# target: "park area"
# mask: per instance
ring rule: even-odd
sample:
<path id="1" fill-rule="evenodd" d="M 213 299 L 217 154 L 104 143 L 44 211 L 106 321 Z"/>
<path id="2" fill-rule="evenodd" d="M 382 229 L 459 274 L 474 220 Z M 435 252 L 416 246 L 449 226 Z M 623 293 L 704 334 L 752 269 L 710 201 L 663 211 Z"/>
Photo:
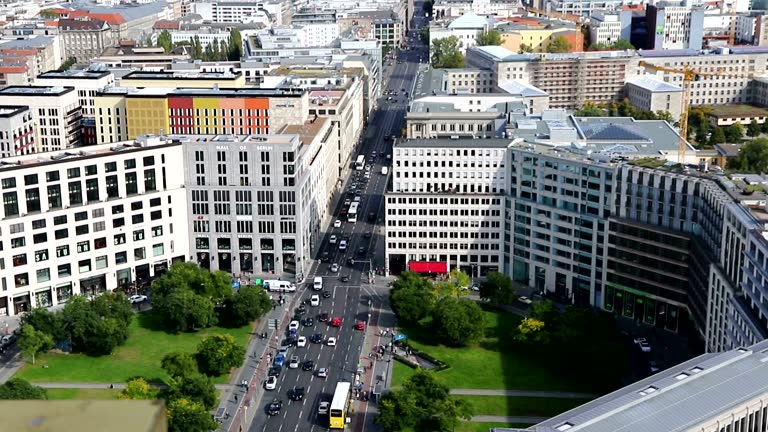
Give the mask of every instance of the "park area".
<path id="1" fill-rule="evenodd" d="M 401 329 L 408 337 L 409 346 L 449 365 L 447 369 L 435 373 L 435 378 L 453 390 L 517 390 L 530 392 L 566 392 L 598 395 L 603 394 L 614 385 L 609 379 L 581 367 L 586 359 L 579 360 L 551 348 L 537 349 L 514 340 L 514 334 L 523 317 L 491 307 L 483 306 L 483 312 L 485 327 L 483 336 L 478 342 L 462 347 L 447 346 L 439 343 L 430 331 L 428 323 Z M 473 406 L 475 416 L 532 417 L 551 417 L 588 402 L 590 398 L 576 397 L 553 397 L 549 394 L 542 393 L 541 397 L 523 397 L 498 395 L 454 395 L 453 397 L 463 399 Z M 399 361 L 394 364 L 392 387 L 400 387 L 416 370 Z M 509 423 L 498 424 L 475 422 L 462 423 L 462 431 L 487 430 L 491 427 L 500 426 L 510 427 Z M 615 354 L 605 354 L 609 356 L 617 356 L 616 361 L 621 361 L 622 350 Z M 557 361 L 563 361 L 562 367 L 557 366 Z"/>
<path id="2" fill-rule="evenodd" d="M 228 334 L 234 337 L 235 341 L 243 346 L 247 345 L 251 330 L 251 325 L 233 329 L 218 327 L 212 327 L 193 332 L 170 333 L 164 330 L 157 312 L 149 311 L 140 314 L 136 314 L 130 326 L 129 336 L 125 344 L 116 348 L 112 355 L 94 356 L 83 354 L 67 354 L 54 351 L 38 355 L 35 366 L 28 362 L 16 376 L 31 382 L 66 382 L 123 383 L 133 377 L 142 377 L 151 382 L 164 382 L 170 377 L 161 367 L 161 360 L 166 353 L 179 352 L 195 353 L 198 345 L 205 337 L 215 334 Z M 224 375 L 211 378 L 216 383 L 227 383 L 229 376 Z M 61 398 L 71 393 L 71 398 L 80 398 L 75 392 L 57 391 Z"/>

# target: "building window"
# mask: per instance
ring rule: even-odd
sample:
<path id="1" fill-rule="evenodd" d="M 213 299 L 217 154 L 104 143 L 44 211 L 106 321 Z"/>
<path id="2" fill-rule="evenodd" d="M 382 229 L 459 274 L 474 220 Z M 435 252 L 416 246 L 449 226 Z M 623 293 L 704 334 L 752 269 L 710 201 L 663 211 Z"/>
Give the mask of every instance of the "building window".
<path id="1" fill-rule="evenodd" d="M 98 238 L 94 240 L 94 247 L 96 250 L 105 248 L 107 246 L 107 242 L 105 237 L 101 237 L 103 238 Z"/>
<path id="2" fill-rule="evenodd" d="M 29 280 L 28 273 L 23 273 L 21 274 L 15 275 L 14 278 L 15 286 L 18 287 L 28 286 L 29 284 Z"/>
<path id="3" fill-rule="evenodd" d="M 85 260 L 81 260 L 78 262 L 79 272 L 80 273 L 86 273 L 91 271 L 91 262 L 90 258 Z"/>
<path id="4" fill-rule="evenodd" d="M 35 262 L 40 262 L 49 260 L 48 259 L 48 250 L 46 249 L 44 250 L 36 251 L 35 254 Z"/>
<path id="5" fill-rule="evenodd" d="M 142 260 L 146 258 L 146 254 L 144 246 L 139 248 L 135 248 L 134 251 L 134 259 L 135 261 Z"/>
<path id="6" fill-rule="evenodd" d="M 5 217 L 14 216 L 18 216 L 19 214 L 18 200 L 16 192 L 8 192 L 3 194 L 4 215 Z"/>
<path id="7" fill-rule="evenodd" d="M 152 237 L 155 237 L 162 236 L 163 232 L 163 227 L 161 226 L 154 226 L 156 227 L 152 227 Z"/>
<path id="8" fill-rule="evenodd" d="M 126 242 L 126 235 L 123 233 L 122 233 L 114 236 L 114 245 L 118 245 L 125 244 Z"/>
<path id="9" fill-rule="evenodd" d="M 135 172 L 125 173 L 125 181 L 126 191 L 127 195 L 134 195 L 138 193 L 137 180 L 137 176 Z"/>
<path id="10" fill-rule="evenodd" d="M 95 266 L 96 270 L 106 268 L 108 265 L 108 257 L 106 255 L 102 256 L 96 257 L 95 262 Z"/>
<path id="11" fill-rule="evenodd" d="M 33 240 L 34 244 L 38 244 L 47 242 L 47 235 L 46 231 L 41 233 L 35 234 L 33 236 Z"/>
<path id="12" fill-rule="evenodd" d="M 118 265 L 127 263 L 127 252 L 119 252 L 115 254 L 115 264 Z"/>
<path id="13" fill-rule="evenodd" d="M 16 254 L 18 255 L 14 255 L 12 259 L 14 268 L 15 267 L 22 266 L 27 264 L 27 258 L 26 254 Z"/>
<path id="14" fill-rule="evenodd" d="M 149 169 L 144 171 L 144 181 L 145 191 L 157 191 L 156 182 L 156 177 L 154 169 Z"/>
<path id="15" fill-rule="evenodd" d="M 49 267 L 44 269 L 38 269 L 36 272 L 37 278 L 37 282 L 40 283 L 46 282 L 50 281 L 50 271 Z"/>
<path id="16" fill-rule="evenodd" d="M 67 245 L 61 245 L 63 246 L 58 246 L 56 249 L 56 254 L 57 258 L 59 258 L 69 256 L 70 252 L 69 251 L 69 246 Z"/>
<path id="17" fill-rule="evenodd" d="M 47 185 L 48 201 L 49 208 L 54 209 L 58 209 L 62 207 L 61 190 L 60 185 L 52 185 L 48 186 Z"/>
<path id="18" fill-rule="evenodd" d="M 116 175 L 106 176 L 106 186 L 107 198 L 118 198 L 119 196 L 118 178 Z"/>
<path id="19" fill-rule="evenodd" d="M 27 186 L 34 185 L 38 184 L 38 175 L 36 174 L 29 174 L 24 176 L 24 184 Z"/>
<path id="20" fill-rule="evenodd" d="M 77 243 L 77 252 L 80 253 L 84 253 L 90 251 L 90 242 L 88 241 L 82 241 Z"/>
<path id="21" fill-rule="evenodd" d="M 144 230 L 136 230 L 134 231 L 133 232 L 133 240 L 135 241 L 139 241 L 144 240 Z"/>
<path id="22" fill-rule="evenodd" d="M 67 175 L 68 179 L 76 178 L 80 177 L 80 168 L 70 168 L 68 169 L 67 170 Z"/>
<path id="23" fill-rule="evenodd" d="M 68 186 L 69 190 L 69 199 L 70 205 L 77 205 L 82 204 L 82 186 L 80 182 L 70 182 Z"/>
<path id="24" fill-rule="evenodd" d="M 155 257 L 160 256 L 164 254 L 164 246 L 161 242 L 160 244 L 157 244 L 153 245 L 153 256 Z"/>
<path id="25" fill-rule="evenodd" d="M 68 277 L 72 275 L 71 268 L 71 264 L 64 264 L 58 266 L 58 276 L 61 278 Z"/>
<path id="26" fill-rule="evenodd" d="M 87 179 L 86 182 L 86 186 L 87 202 L 95 202 L 99 201 L 99 190 L 98 179 Z"/>

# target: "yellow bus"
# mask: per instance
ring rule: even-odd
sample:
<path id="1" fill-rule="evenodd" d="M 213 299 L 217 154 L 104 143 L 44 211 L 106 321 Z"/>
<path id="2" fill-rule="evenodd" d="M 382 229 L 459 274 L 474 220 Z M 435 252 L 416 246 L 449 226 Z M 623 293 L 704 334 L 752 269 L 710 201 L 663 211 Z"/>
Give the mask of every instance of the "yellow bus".
<path id="1" fill-rule="evenodd" d="M 336 388 L 331 404 L 330 411 L 330 429 L 343 429 L 345 426 L 350 393 L 351 383 L 347 382 L 338 382 Z"/>

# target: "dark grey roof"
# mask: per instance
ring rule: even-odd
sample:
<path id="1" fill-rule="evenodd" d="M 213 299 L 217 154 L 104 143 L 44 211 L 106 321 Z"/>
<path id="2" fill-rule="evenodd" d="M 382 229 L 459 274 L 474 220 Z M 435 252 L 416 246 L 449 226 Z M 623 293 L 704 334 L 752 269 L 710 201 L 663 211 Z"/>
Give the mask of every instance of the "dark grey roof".
<path id="1" fill-rule="evenodd" d="M 607 141 L 649 141 L 648 137 L 634 125 L 604 124 L 589 124 L 582 127 L 585 136 L 588 140 Z"/>

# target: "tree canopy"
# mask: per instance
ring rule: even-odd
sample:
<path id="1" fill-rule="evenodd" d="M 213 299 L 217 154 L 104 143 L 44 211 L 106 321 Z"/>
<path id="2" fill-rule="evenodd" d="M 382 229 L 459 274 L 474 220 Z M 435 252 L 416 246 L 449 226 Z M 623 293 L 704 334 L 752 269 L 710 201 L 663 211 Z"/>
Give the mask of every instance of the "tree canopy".
<path id="1" fill-rule="evenodd" d="M 498 304 L 513 304 L 516 298 L 515 291 L 511 278 L 499 272 L 490 272 L 487 276 L 485 281 L 480 284 L 480 297 L 483 299 L 487 299 L 493 303 Z"/>
<path id="2" fill-rule="evenodd" d="M 228 43 L 227 59 L 231 61 L 239 61 L 242 57 L 244 53 L 243 49 L 242 36 L 239 30 L 234 26 L 230 31 Z"/>
<path id="3" fill-rule="evenodd" d="M 24 357 L 31 358 L 33 366 L 35 364 L 36 356 L 38 353 L 46 351 L 54 347 L 54 342 L 52 337 L 44 332 L 36 330 L 32 325 L 27 324 L 21 328 L 21 334 L 18 340 L 18 345 Z"/>
<path id="4" fill-rule="evenodd" d="M 429 45 L 430 35 L 430 31 L 428 26 L 424 26 L 421 30 L 419 34 L 420 39 L 425 45 Z"/>
<path id="5" fill-rule="evenodd" d="M 570 52 L 572 48 L 571 44 L 565 37 L 560 35 L 561 36 L 556 36 L 551 39 L 549 43 L 547 48 L 547 52 L 554 53 L 563 53 Z"/>
<path id="6" fill-rule="evenodd" d="M 245 355 L 245 351 L 244 347 L 238 344 L 231 335 L 223 334 L 215 334 L 204 339 L 198 346 L 198 350 L 195 356 L 200 372 L 208 376 L 219 376 L 229 372 L 230 369 L 239 366 L 242 362 Z"/>
<path id="7" fill-rule="evenodd" d="M 768 139 L 764 138 L 759 138 L 746 142 L 741 148 L 738 157 L 731 161 L 730 168 L 743 172 L 762 173 L 768 172 Z"/>
<path id="8" fill-rule="evenodd" d="M 665 120 L 671 124 L 675 124 L 675 120 L 670 113 L 665 111 L 651 112 L 638 109 L 629 104 L 629 99 L 626 98 L 618 102 L 613 102 L 606 105 L 598 105 L 592 102 L 585 102 L 580 109 L 573 114 L 579 117 L 602 117 L 607 116 L 612 117 L 616 116 L 625 117 L 632 117 L 638 120 Z"/>
<path id="9" fill-rule="evenodd" d="M 484 336 L 484 316 L 481 308 L 476 302 L 466 299 L 458 299 L 454 297 L 446 297 L 438 301 L 432 313 L 432 328 L 441 340 L 448 345 L 463 346 L 479 341 Z"/>
<path id="10" fill-rule="evenodd" d="M 263 288 L 252 286 L 243 286 L 234 295 L 226 300 L 221 314 L 223 322 L 233 327 L 240 327 L 257 319 L 272 309 L 272 300 Z"/>
<path id="11" fill-rule="evenodd" d="M 600 43 L 591 43 L 587 49 L 589 51 L 597 51 L 620 50 L 634 50 L 635 48 L 630 42 L 624 39 L 617 39 L 616 41 L 610 44 Z"/>
<path id="12" fill-rule="evenodd" d="M 144 400 L 151 400 L 157 398 L 158 391 L 151 386 L 144 378 L 135 378 L 128 381 L 124 389 L 120 391 L 119 399 Z"/>
<path id="13" fill-rule="evenodd" d="M 461 51 L 462 42 L 455 36 L 451 36 L 444 38 L 436 39 L 432 41 L 432 46 L 430 50 L 432 67 L 437 68 L 460 68 L 464 67 L 465 59 Z"/>
<path id="14" fill-rule="evenodd" d="M 450 397 L 449 388 L 436 380 L 431 372 L 418 369 L 415 374 L 406 380 L 401 389 L 392 391 L 383 397 L 379 406 L 379 411 L 374 421 L 386 430 L 391 432 L 407 430 L 430 431 L 453 431 L 461 420 L 469 420 L 473 414 L 473 408 L 464 400 Z"/>
<path id="15" fill-rule="evenodd" d="M 11 378 L 10 380 L 0 386 L 0 400 L 43 400 L 48 399 L 47 395 L 47 391 L 43 388 L 33 385 L 27 381 L 19 378 Z"/>
<path id="16" fill-rule="evenodd" d="M 209 410 L 213 409 L 216 405 L 218 401 L 218 392 L 210 378 L 200 374 L 190 374 L 192 375 L 174 377 L 170 381 L 167 396 L 170 401 L 181 399 L 185 399 L 199 403 Z"/>
<path id="17" fill-rule="evenodd" d="M 435 301 L 432 291 L 433 287 L 431 282 L 411 272 L 404 272 L 400 276 L 393 284 L 390 293 L 390 303 L 393 310 L 402 324 L 409 325 L 416 325 L 423 319 L 429 316 Z"/>
<path id="18" fill-rule="evenodd" d="M 214 420 L 210 413 L 203 404 L 186 399 L 177 399 L 170 402 L 167 409 L 168 413 L 168 432 L 186 432 L 190 431 L 201 432 L 212 432 L 218 429 L 219 425 Z"/>
<path id="19" fill-rule="evenodd" d="M 481 33 L 476 39 L 477 46 L 500 46 L 503 42 L 500 31 L 495 30 L 490 30 Z"/>
<path id="20" fill-rule="evenodd" d="M 198 373 L 197 364 L 194 358 L 191 354 L 182 352 L 172 352 L 165 355 L 161 361 L 161 367 L 172 377 L 189 376 Z"/>

